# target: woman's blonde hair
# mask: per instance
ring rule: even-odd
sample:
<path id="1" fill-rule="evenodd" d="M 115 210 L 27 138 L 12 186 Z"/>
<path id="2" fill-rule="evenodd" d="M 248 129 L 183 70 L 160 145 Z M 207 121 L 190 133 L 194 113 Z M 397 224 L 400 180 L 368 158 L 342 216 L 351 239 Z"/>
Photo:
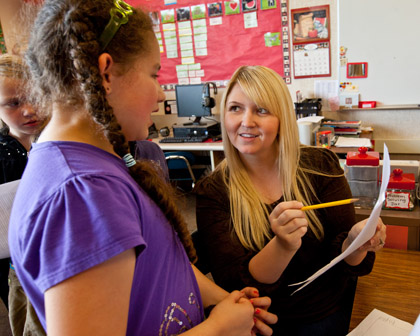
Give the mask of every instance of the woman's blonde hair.
<path id="1" fill-rule="evenodd" d="M 231 212 L 233 227 L 243 246 L 249 249 L 256 250 L 262 249 L 267 240 L 272 238 L 272 232 L 268 222 L 268 208 L 253 185 L 237 150 L 230 141 L 224 126 L 224 120 L 227 98 L 235 85 L 239 85 L 244 94 L 254 101 L 256 105 L 267 110 L 279 119 L 279 129 L 275 144 L 278 150 L 278 172 L 283 189 L 283 196 L 285 201 L 298 200 L 306 206 L 315 195 L 313 188 L 306 174 L 308 170 L 300 167 L 300 146 L 297 125 L 292 101 L 288 89 L 283 80 L 275 71 L 263 66 L 242 66 L 236 70 L 228 84 L 221 102 L 221 118 L 223 142 L 226 159 L 219 165 L 218 169 L 222 170 L 229 192 Z M 314 212 L 307 212 L 310 229 L 320 241 L 323 237 L 324 232 L 322 225 Z"/>

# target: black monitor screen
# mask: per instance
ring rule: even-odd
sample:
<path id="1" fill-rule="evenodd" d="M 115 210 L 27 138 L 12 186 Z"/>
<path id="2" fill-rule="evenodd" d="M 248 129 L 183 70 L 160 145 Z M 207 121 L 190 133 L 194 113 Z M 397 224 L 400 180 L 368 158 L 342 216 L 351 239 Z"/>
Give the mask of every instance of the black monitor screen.
<path id="1" fill-rule="evenodd" d="M 186 125 L 191 124 L 198 125 L 204 125 L 206 124 L 200 121 L 201 117 L 206 116 L 211 116 L 211 107 L 202 107 L 203 88 L 206 84 L 191 84 L 189 85 L 176 85 L 175 88 L 176 97 L 177 113 L 179 117 L 193 117 L 196 119 L 191 123 L 183 124 Z M 206 90 L 210 89 L 207 86 L 205 89 Z M 204 93 L 209 94 L 209 92 L 207 91 Z"/>

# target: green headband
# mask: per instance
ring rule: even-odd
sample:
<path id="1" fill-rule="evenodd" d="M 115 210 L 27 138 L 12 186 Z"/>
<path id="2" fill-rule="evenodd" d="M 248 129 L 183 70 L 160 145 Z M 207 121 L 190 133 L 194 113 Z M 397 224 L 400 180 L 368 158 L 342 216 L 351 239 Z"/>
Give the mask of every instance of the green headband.
<path id="1" fill-rule="evenodd" d="M 114 0 L 114 4 L 115 8 L 111 8 L 110 11 L 111 18 L 106 26 L 99 39 L 100 46 L 102 52 L 106 48 L 120 27 L 122 25 L 128 23 L 128 16 L 133 14 L 133 7 L 129 5 L 122 0 Z"/>

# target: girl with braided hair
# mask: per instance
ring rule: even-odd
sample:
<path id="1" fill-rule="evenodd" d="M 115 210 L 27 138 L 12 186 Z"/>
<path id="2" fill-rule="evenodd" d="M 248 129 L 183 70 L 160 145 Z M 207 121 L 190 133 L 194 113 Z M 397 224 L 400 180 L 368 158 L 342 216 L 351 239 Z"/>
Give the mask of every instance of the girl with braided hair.
<path id="1" fill-rule="evenodd" d="M 174 204 L 172 190 L 148 161 L 135 161 L 129 153 L 128 141 L 145 140 L 151 123 L 151 114 L 165 98 L 157 80 L 160 63 L 160 52 L 148 15 L 119 0 L 46 0 L 35 22 L 26 55 L 31 74 L 33 96 L 43 111 L 48 111 L 50 120 L 32 149 L 30 158 L 17 193 L 11 216 L 9 235 L 11 253 L 18 276 L 48 335 L 173 335 L 183 333 L 187 335 L 269 335 L 271 330 L 266 323 L 275 323 L 276 317 L 266 311 L 271 301 L 266 297 L 259 297 L 253 287 L 229 293 L 217 286 L 190 264 L 196 259 L 194 247 L 181 215 Z M 204 320 L 203 308 L 215 305 L 208 318 Z"/>

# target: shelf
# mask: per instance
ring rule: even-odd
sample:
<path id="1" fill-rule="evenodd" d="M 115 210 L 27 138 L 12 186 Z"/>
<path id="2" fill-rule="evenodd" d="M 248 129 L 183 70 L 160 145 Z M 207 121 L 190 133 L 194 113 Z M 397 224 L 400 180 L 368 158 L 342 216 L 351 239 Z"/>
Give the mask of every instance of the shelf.
<path id="1" fill-rule="evenodd" d="M 414 211 L 385 210 L 381 210 L 380 216 L 384 224 L 388 225 L 397 226 L 403 226 L 408 228 L 407 247 L 408 250 L 420 250 L 420 208 L 417 204 L 413 210 Z M 356 216 L 356 221 L 360 221 L 370 216 L 372 210 L 360 209 L 355 208 Z"/>
<path id="2" fill-rule="evenodd" d="M 339 112 L 363 111 L 367 111 L 388 110 L 420 110 L 420 105 L 418 104 L 411 104 L 409 105 L 389 105 L 381 106 L 373 108 L 352 108 L 340 107 Z"/>

